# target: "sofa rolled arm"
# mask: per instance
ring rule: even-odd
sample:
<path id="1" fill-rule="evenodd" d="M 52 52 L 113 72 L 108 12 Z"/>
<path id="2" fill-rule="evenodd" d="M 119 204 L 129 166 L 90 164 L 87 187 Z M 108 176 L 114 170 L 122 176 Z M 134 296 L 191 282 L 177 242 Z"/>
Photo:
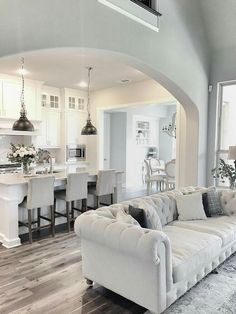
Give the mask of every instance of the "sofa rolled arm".
<path id="1" fill-rule="evenodd" d="M 172 277 L 171 252 L 170 241 L 166 234 L 161 231 L 146 229 L 124 223 L 118 222 L 114 219 L 99 216 L 90 212 L 88 212 L 78 217 L 75 222 L 75 231 L 80 237 L 100 244 L 108 247 L 113 250 L 119 251 L 126 254 L 152 263 L 159 264 L 162 257 L 165 261 L 167 292 L 172 285 Z"/>

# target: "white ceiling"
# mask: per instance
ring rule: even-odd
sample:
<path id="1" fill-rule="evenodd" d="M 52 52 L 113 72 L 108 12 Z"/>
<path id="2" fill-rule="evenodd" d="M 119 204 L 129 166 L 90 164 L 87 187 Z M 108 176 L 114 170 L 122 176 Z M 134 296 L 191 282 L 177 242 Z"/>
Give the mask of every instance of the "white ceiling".
<path id="1" fill-rule="evenodd" d="M 87 82 L 87 66 L 92 66 L 93 68 L 91 75 L 91 89 L 94 90 L 101 89 L 123 84 L 121 80 L 128 79 L 130 83 L 150 79 L 141 72 L 123 63 L 119 62 L 113 58 L 106 55 L 96 55 L 96 53 L 85 54 L 71 49 L 54 49 L 52 50 L 42 50 L 24 54 L 25 62 L 25 69 L 29 72 L 24 78 L 39 80 L 45 82 L 45 85 L 55 86 L 56 87 L 79 88 L 78 83 L 82 81 Z M 0 73 L 3 73 L 11 75 L 20 75 L 16 72 L 20 69 L 20 55 L 0 59 Z"/>
<path id="2" fill-rule="evenodd" d="M 236 0 L 199 0 L 206 28 L 207 37 L 210 44 L 211 48 L 216 49 L 222 49 L 232 47 L 236 47 Z"/>

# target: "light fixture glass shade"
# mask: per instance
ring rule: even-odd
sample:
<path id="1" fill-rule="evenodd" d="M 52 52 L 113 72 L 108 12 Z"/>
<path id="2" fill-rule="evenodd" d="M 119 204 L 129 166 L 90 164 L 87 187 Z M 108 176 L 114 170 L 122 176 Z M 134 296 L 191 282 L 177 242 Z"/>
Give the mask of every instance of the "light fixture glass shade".
<path id="1" fill-rule="evenodd" d="M 236 160 L 236 146 L 229 146 L 229 150 L 228 157 L 229 160 Z"/>
<path id="2" fill-rule="evenodd" d="M 27 115 L 27 113 L 24 101 L 24 86 L 25 88 L 24 79 L 24 75 L 25 71 L 24 66 L 24 58 L 22 58 L 21 61 L 22 61 L 21 68 L 22 85 L 21 100 L 20 98 L 21 103 L 20 118 L 16 121 L 15 121 L 13 125 L 12 130 L 17 131 L 34 131 L 34 127 L 32 123 L 28 120 Z"/>
<path id="3" fill-rule="evenodd" d="M 81 132 L 81 135 L 97 135 L 97 130 L 92 124 L 90 119 L 88 119 L 86 124 L 85 127 L 84 126 Z"/>

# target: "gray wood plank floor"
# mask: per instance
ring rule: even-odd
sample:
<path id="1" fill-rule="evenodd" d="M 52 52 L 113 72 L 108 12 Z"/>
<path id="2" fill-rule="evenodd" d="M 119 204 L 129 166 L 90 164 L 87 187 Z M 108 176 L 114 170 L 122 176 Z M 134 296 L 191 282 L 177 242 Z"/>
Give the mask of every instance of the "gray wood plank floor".
<path id="1" fill-rule="evenodd" d="M 96 284 L 93 288 L 88 288 L 82 275 L 81 262 L 80 240 L 72 231 L 70 234 L 64 233 L 58 235 L 54 238 L 49 237 L 35 242 L 31 245 L 27 243 L 20 247 L 8 250 L 0 245 L 0 314 L 11 313 L 17 314 L 32 313 L 53 313 L 58 314 L 63 313 L 85 314 L 89 313 L 98 314 L 104 313 L 115 314 L 138 314 L 145 313 L 145 309 Z"/>

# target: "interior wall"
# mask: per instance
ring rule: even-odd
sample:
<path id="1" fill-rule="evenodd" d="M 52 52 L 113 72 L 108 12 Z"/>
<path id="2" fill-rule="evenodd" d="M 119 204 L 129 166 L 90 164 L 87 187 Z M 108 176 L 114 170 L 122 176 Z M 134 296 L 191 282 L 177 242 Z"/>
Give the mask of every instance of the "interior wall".
<path id="1" fill-rule="evenodd" d="M 122 112 L 117 112 L 115 113 L 110 113 L 110 168 L 113 169 L 119 170 L 124 172 L 123 179 L 125 183 L 126 180 L 126 136 L 127 132 L 126 128 L 127 124 L 127 114 Z"/>
<path id="2" fill-rule="evenodd" d="M 218 82 L 236 80 L 236 61 L 235 63 L 236 48 L 230 48 L 217 51 L 212 55 L 212 66 L 210 83 L 213 88 L 209 98 L 209 109 L 208 142 L 208 155 L 207 178 L 207 184 L 212 186 L 214 182 L 211 173 L 211 169 L 215 168 L 216 158 L 216 146 L 217 130 L 218 122 L 217 111 L 218 107 L 217 98 L 218 94 L 217 85 Z"/>
<path id="3" fill-rule="evenodd" d="M 116 54 L 117 58 L 126 62 L 158 81 L 172 93 L 184 107 L 192 126 L 188 128 L 188 145 L 192 156 L 185 157 L 187 174 L 183 184 L 205 184 L 206 164 L 207 101 L 208 97 L 207 91 L 209 70 L 209 50 L 201 18 L 200 9 L 196 0 L 168 0 L 162 1 L 160 10 L 163 15 L 161 19 L 161 31 L 157 33 L 104 6 L 95 0 L 70 0 L 69 5 L 67 0 L 43 0 L 39 1 L 23 0 L 14 0 L 8 1 L 0 0 L 1 11 L 0 28 L 0 42 L 5 42 L 0 48 L 0 56 L 6 56 L 33 50 L 66 47 L 77 47 L 82 49 L 89 48 Z M 91 145 L 95 140 L 90 139 Z M 50 16 L 53 11 L 53 20 Z M 197 121 L 193 123 L 192 119 Z"/>

